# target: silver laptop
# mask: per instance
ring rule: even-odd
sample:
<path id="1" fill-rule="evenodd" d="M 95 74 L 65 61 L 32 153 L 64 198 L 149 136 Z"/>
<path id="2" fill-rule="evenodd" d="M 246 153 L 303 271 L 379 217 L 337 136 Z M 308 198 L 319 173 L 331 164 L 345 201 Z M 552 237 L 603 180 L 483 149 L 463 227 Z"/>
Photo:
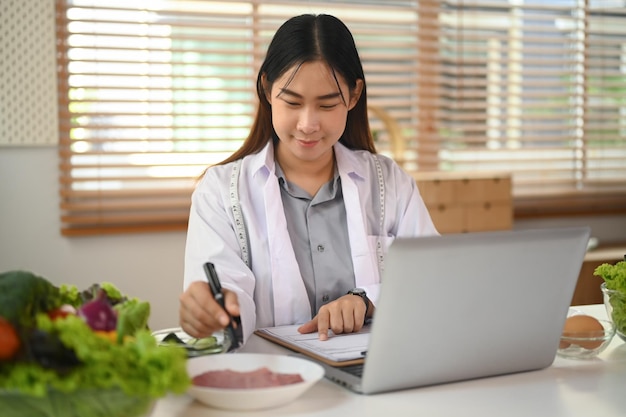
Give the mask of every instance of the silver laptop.
<path id="1" fill-rule="evenodd" d="M 369 345 L 361 376 L 354 375 L 355 367 L 334 367 L 324 364 L 326 377 L 355 392 L 369 394 L 540 369 L 552 364 L 586 250 L 590 228 L 560 228 L 517 231 L 487 232 L 395 240 L 386 256 L 381 292 L 371 330 Z"/>

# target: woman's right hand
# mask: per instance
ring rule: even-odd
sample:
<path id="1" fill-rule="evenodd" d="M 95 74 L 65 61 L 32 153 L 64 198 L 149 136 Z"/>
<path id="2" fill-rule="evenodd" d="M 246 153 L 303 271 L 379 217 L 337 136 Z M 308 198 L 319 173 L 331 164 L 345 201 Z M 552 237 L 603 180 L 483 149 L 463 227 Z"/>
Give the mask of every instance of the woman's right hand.
<path id="1" fill-rule="evenodd" d="M 203 281 L 197 281 L 190 284 L 186 291 L 180 296 L 179 321 L 181 328 L 192 337 L 201 338 L 210 336 L 215 332 L 223 329 L 230 323 L 230 318 L 226 312 L 221 307 L 214 298 L 207 283 Z M 226 310 L 233 316 L 240 316 L 240 311 L 237 296 L 234 292 L 223 289 L 224 298 Z"/>

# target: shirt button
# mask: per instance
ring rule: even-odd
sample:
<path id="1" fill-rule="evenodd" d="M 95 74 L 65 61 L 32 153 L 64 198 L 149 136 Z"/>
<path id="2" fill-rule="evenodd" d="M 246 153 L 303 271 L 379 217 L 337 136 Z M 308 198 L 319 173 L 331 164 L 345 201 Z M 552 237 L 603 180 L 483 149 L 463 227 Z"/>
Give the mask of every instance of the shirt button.
<path id="1" fill-rule="evenodd" d="M 317 247 L 317 251 L 320 252 L 324 252 L 325 249 L 323 245 L 318 245 Z"/>
<path id="2" fill-rule="evenodd" d="M 324 302 L 328 302 L 330 298 L 328 294 L 324 294 L 326 295 L 323 295 L 322 300 Z"/>

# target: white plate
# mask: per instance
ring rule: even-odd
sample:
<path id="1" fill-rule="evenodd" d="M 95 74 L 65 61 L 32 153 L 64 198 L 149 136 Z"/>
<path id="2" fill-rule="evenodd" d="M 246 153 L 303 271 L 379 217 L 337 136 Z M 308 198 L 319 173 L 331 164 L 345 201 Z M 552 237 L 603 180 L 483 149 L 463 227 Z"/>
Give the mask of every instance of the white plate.
<path id="1" fill-rule="evenodd" d="M 202 387 L 193 385 L 188 389 L 189 395 L 206 405 L 217 408 L 231 410 L 256 410 L 272 408 L 288 404 L 297 398 L 310 388 L 324 376 L 324 370 L 321 366 L 306 359 L 283 355 L 244 353 L 227 354 L 207 356 L 192 358 L 187 361 L 187 371 L 191 378 L 208 371 L 218 370 L 251 371 L 264 367 L 274 372 L 283 373 L 299 373 L 304 381 L 299 383 L 275 387 L 248 389 L 226 389 Z"/>

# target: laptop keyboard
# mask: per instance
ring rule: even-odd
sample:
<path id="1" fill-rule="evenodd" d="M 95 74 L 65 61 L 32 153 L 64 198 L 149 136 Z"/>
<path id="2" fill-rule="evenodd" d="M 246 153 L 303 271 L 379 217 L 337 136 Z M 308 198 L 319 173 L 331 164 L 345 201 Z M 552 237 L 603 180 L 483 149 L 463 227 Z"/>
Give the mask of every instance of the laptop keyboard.
<path id="1" fill-rule="evenodd" d="M 363 364 L 357 364 L 355 365 L 351 365 L 343 367 L 341 367 L 342 370 L 350 374 L 358 377 L 362 377 L 363 369 L 364 368 Z"/>

